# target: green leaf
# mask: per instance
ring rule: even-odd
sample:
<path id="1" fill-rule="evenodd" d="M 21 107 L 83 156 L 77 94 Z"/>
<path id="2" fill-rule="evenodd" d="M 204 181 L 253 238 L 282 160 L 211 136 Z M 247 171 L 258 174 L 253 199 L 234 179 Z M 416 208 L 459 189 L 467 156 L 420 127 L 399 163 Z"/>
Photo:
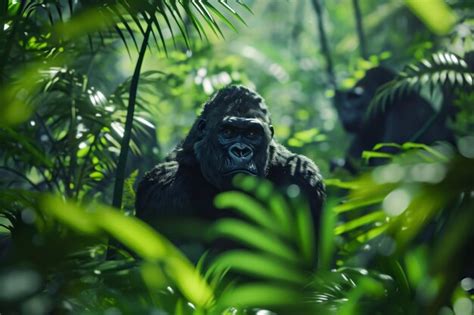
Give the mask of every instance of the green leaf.
<path id="1" fill-rule="evenodd" d="M 73 203 L 64 201 L 57 197 L 50 195 L 45 195 L 40 201 L 40 208 L 46 213 L 50 215 L 69 227 L 74 229 L 81 233 L 92 235 L 100 233 L 100 227 L 96 223 L 91 215 L 86 213 L 82 208 Z"/>
<path id="2" fill-rule="evenodd" d="M 320 227 L 319 252 L 319 259 L 318 264 L 320 269 L 324 271 L 329 270 L 334 251 L 335 250 L 334 237 L 335 236 L 334 229 L 337 219 L 337 214 L 334 210 L 336 201 L 335 199 L 331 199 L 326 206 L 322 214 Z"/>
<path id="3" fill-rule="evenodd" d="M 287 210 L 290 206 L 279 192 L 274 189 L 273 184 L 269 181 L 258 179 L 252 176 L 247 176 L 239 174 L 234 177 L 233 182 L 236 187 L 240 188 L 249 193 L 255 193 L 256 197 L 267 205 L 277 221 L 276 223 L 284 234 L 286 236 L 290 237 L 293 229 L 293 219 Z"/>
<path id="4" fill-rule="evenodd" d="M 212 290 L 204 279 L 194 267 L 183 255 L 174 253 L 176 254 L 165 259 L 165 265 L 164 265 L 166 273 L 171 277 L 185 297 L 193 304 L 199 307 L 205 307 L 214 303 L 214 294 Z"/>
<path id="5" fill-rule="evenodd" d="M 372 224 L 376 222 L 380 222 L 386 218 L 384 211 L 376 211 L 349 221 L 336 227 L 334 233 L 337 235 L 339 235 L 355 229 L 365 225 Z"/>
<path id="6" fill-rule="evenodd" d="M 413 287 L 418 286 L 426 277 L 428 271 L 426 266 L 427 262 L 427 254 L 423 247 L 420 247 L 415 250 L 411 251 L 405 255 L 405 262 L 408 279 Z"/>
<path id="7" fill-rule="evenodd" d="M 271 230 L 278 231 L 278 228 L 274 226 L 275 222 L 274 223 L 275 219 L 273 219 L 265 208 L 259 203 L 252 198 L 245 194 L 240 192 L 234 191 L 228 191 L 220 194 L 215 198 L 214 203 L 217 208 L 221 209 L 230 208 L 234 209 L 246 217 L 252 220 L 258 224 Z"/>
<path id="8" fill-rule="evenodd" d="M 167 256 L 170 252 L 171 243 L 149 226 L 142 221 L 131 217 L 126 216 L 122 213 L 114 209 L 102 206 L 94 214 L 95 219 L 101 227 L 104 230 L 129 248 L 133 250 L 140 256 L 147 260 L 154 261 L 162 259 Z"/>
<path id="9" fill-rule="evenodd" d="M 364 198 L 350 199 L 340 205 L 336 206 L 334 209 L 336 213 L 341 213 L 362 208 L 363 207 L 379 203 L 383 200 L 385 196 L 373 196 L 369 198 Z"/>
<path id="10" fill-rule="evenodd" d="M 251 252 L 243 250 L 235 250 L 233 251 L 227 252 L 217 257 L 215 261 L 213 261 L 211 268 L 217 271 L 224 270 L 229 268 L 232 271 L 236 271 L 263 278 L 274 280 L 286 281 L 292 283 L 303 284 L 308 280 L 302 269 L 295 268 L 295 265 L 274 258 L 276 257 Z"/>
<path id="11" fill-rule="evenodd" d="M 389 153 L 378 152 L 370 151 L 363 151 L 362 156 L 362 158 L 368 160 L 372 158 L 380 158 L 393 159 L 394 155 Z"/>
<path id="12" fill-rule="evenodd" d="M 238 32 L 234 25 L 218 10 L 213 6 L 209 3 L 206 3 L 206 6 L 216 15 L 231 29 L 235 32 L 237 33 Z"/>
<path id="13" fill-rule="evenodd" d="M 231 239 L 256 248 L 292 262 L 298 262 L 299 257 L 295 251 L 288 246 L 284 242 L 273 235 L 263 230 L 246 223 L 240 220 L 232 219 L 221 219 L 211 227 L 210 237 L 215 238 L 221 236 L 226 237 Z"/>
<path id="14" fill-rule="evenodd" d="M 473 85 L 473 78 L 471 74 L 465 73 L 464 72 L 464 78 L 465 80 L 469 85 Z"/>
<path id="15" fill-rule="evenodd" d="M 92 235 L 98 235 L 104 231 L 135 252 L 144 259 L 152 263 L 160 262 L 166 274 L 177 286 L 186 298 L 196 306 L 205 306 L 214 302 L 213 292 L 204 279 L 188 260 L 165 238 L 144 222 L 133 217 L 129 217 L 113 208 L 97 204 L 93 206 L 94 212 L 87 212 L 74 203 L 66 202 L 55 196 L 47 195 L 41 200 L 42 210 L 70 228 L 82 233 Z"/>
<path id="16" fill-rule="evenodd" d="M 297 237 L 298 244 L 306 263 L 313 265 L 315 257 L 314 256 L 316 251 L 315 248 L 315 233 L 313 225 L 313 219 L 308 205 L 304 202 L 300 202 L 300 203 L 295 209 L 295 217 Z"/>
<path id="17" fill-rule="evenodd" d="M 319 134 L 319 130 L 316 128 L 312 128 L 304 131 L 295 132 L 294 137 L 304 142 L 310 142 L 315 135 Z"/>
<path id="18" fill-rule="evenodd" d="M 219 304 L 222 307 L 234 306 L 241 307 L 249 307 L 253 306 L 258 307 L 281 306 L 298 304 L 301 299 L 301 293 L 294 289 L 280 286 L 273 283 L 253 283 L 242 285 L 234 289 L 230 289 L 221 296 L 219 300 Z"/>
<path id="19" fill-rule="evenodd" d="M 455 24 L 458 18 L 453 10 L 442 0 L 404 0 L 409 9 L 423 21 L 427 27 L 437 35 L 444 35 L 449 33 Z"/>

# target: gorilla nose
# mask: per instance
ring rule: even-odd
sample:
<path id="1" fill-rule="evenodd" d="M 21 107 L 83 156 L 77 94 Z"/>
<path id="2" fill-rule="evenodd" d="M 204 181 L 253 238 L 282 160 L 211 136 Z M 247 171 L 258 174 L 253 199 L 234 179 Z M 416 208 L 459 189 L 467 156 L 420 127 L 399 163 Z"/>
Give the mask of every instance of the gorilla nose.
<path id="1" fill-rule="evenodd" d="M 229 152 L 232 157 L 240 160 L 244 160 L 244 161 L 248 160 L 253 156 L 253 152 L 251 148 L 247 145 L 242 143 L 235 143 L 229 148 Z"/>

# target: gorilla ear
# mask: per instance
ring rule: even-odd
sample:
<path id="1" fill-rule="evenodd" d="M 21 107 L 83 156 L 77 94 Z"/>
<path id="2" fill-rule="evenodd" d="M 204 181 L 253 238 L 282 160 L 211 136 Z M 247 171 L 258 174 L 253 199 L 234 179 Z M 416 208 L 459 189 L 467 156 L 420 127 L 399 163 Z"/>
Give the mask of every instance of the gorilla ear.
<path id="1" fill-rule="evenodd" d="M 271 136 L 273 139 L 274 134 L 274 130 L 273 125 L 269 125 L 269 127 L 271 132 Z"/>
<path id="2" fill-rule="evenodd" d="M 204 130 L 206 126 L 206 120 L 204 119 L 199 119 L 197 127 L 200 133 L 201 131 L 201 134 Z"/>

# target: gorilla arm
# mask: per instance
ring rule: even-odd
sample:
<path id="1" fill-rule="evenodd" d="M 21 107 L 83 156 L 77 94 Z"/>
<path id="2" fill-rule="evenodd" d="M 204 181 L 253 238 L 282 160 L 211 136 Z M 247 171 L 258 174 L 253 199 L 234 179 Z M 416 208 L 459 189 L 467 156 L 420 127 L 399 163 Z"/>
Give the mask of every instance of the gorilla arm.
<path id="1" fill-rule="evenodd" d="M 178 198 L 171 198 L 177 189 L 176 186 L 179 186 L 179 182 L 176 182 L 176 176 L 178 168 L 178 163 L 174 161 L 162 163 L 156 166 L 149 172 L 145 176 L 138 186 L 136 198 L 136 216 L 145 221 L 149 222 L 160 214 L 164 214 L 169 211 L 160 206 L 168 204 Z"/>
<path id="2" fill-rule="evenodd" d="M 273 157 L 267 178 L 273 182 L 279 187 L 287 187 L 291 185 L 297 185 L 303 196 L 309 203 L 316 229 L 318 229 L 323 203 L 325 199 L 325 187 L 319 169 L 314 162 L 305 156 L 292 153 L 283 146 L 274 142 L 272 145 Z"/>
<path id="3" fill-rule="evenodd" d="M 159 164 L 149 172 L 145 176 L 138 186 L 136 198 L 136 216 L 141 219 L 155 226 L 158 220 L 164 218 L 174 218 L 196 216 L 203 218 L 209 217 L 213 208 L 213 198 L 217 192 L 202 176 L 199 167 L 175 161 L 170 161 Z"/>

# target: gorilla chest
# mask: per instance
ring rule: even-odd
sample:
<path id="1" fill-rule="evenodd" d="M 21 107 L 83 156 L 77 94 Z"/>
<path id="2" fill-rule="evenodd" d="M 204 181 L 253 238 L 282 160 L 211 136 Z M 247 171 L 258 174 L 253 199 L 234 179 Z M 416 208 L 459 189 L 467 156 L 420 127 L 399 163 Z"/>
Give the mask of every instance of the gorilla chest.
<path id="1" fill-rule="evenodd" d="M 170 214 L 178 216 L 190 216 L 203 218 L 212 220 L 218 218 L 221 211 L 215 209 L 213 201 L 215 197 L 219 192 L 203 178 L 199 171 L 195 169 L 189 170 L 189 169 L 184 172 L 186 174 L 178 174 L 171 190 L 172 192 L 166 200 L 163 200 L 162 207 L 168 206 Z"/>

